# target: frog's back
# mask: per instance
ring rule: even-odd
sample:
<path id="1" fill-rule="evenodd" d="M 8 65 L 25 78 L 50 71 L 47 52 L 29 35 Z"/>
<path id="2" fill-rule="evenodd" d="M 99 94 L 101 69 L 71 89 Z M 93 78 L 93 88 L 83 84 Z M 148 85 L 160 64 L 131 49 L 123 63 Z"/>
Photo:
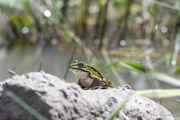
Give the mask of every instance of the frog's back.
<path id="1" fill-rule="evenodd" d="M 103 77 L 101 73 L 96 69 L 93 67 L 89 65 L 87 65 L 89 70 L 90 70 L 93 75 L 99 77 L 97 78 L 103 79 Z"/>

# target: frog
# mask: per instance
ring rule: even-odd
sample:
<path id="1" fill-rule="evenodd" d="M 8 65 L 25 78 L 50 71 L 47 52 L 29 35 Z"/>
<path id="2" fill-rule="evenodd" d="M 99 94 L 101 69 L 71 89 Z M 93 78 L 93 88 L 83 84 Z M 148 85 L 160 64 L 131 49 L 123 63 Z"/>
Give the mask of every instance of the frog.
<path id="1" fill-rule="evenodd" d="M 97 69 L 92 66 L 88 64 L 83 62 L 83 61 L 74 60 L 69 66 L 69 70 L 73 72 L 73 74 L 79 78 L 78 82 L 76 83 L 83 89 L 85 90 L 92 89 L 90 90 L 95 89 L 104 89 L 111 88 L 112 86 L 112 82 L 107 79 L 105 79 L 102 75 Z"/>

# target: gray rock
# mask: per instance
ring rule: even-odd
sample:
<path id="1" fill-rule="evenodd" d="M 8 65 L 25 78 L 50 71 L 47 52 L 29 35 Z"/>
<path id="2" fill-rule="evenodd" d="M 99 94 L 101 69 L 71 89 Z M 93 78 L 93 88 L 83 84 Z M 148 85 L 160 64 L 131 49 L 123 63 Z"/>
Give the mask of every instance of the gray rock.
<path id="1" fill-rule="evenodd" d="M 10 91 L 16 95 L 24 101 L 39 113 L 49 120 L 104 120 L 126 97 L 134 92 L 129 85 L 124 85 L 126 86 L 107 89 L 93 90 L 82 90 L 77 84 L 73 83 L 68 83 L 56 77 L 46 73 L 42 72 L 30 73 L 20 76 L 15 76 L 0 83 L 0 120 L 35 120 L 37 119 L 26 110 L 14 101 L 10 96 L 9 91 Z M 136 96 L 128 101 L 123 108 L 116 117 L 115 120 L 172 120 L 174 119 L 171 113 L 162 106 L 147 98 L 143 96 Z"/>

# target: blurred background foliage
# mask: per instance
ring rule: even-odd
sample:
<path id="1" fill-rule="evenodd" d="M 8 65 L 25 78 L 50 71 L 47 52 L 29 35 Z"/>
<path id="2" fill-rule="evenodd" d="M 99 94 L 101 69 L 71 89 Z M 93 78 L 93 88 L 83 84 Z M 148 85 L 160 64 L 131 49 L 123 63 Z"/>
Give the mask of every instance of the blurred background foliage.
<path id="1" fill-rule="evenodd" d="M 126 84 L 130 84 L 133 89 L 157 89 L 176 88 L 180 86 L 180 80 L 179 82 L 180 72 L 179 52 L 180 44 L 180 1 L 172 0 L 173 1 L 153 0 L 0 0 L 0 68 L 1 81 L 11 76 L 6 71 L 6 69 L 11 69 L 15 71 L 19 74 L 34 71 L 44 70 L 45 72 L 53 74 L 61 78 L 67 79 L 68 82 L 75 82 L 75 78 L 72 73 L 68 73 L 68 65 L 75 59 L 81 60 L 94 66 L 100 70 L 104 76 L 113 81 L 115 86 Z M 165 105 L 173 114 L 175 116 L 180 116 L 178 111 L 180 108 L 178 102 L 174 102 L 177 98 L 173 98 L 161 99 L 161 103 Z M 166 104 L 164 103 L 171 101 L 171 104 Z"/>

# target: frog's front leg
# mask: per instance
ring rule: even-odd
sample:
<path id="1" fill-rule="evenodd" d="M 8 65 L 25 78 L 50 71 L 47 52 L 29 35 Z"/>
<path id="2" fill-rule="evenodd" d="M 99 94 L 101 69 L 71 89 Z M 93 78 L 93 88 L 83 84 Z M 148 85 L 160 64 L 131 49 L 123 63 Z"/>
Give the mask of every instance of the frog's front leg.
<path id="1" fill-rule="evenodd" d="M 83 90 L 84 88 L 84 86 L 82 84 L 80 78 L 77 83 Z"/>
<path id="2" fill-rule="evenodd" d="M 95 89 L 96 87 L 96 90 L 99 84 L 99 79 L 95 76 L 91 76 L 92 81 L 93 80 L 92 84 L 88 87 L 85 87 L 84 90 L 93 89 Z"/>

